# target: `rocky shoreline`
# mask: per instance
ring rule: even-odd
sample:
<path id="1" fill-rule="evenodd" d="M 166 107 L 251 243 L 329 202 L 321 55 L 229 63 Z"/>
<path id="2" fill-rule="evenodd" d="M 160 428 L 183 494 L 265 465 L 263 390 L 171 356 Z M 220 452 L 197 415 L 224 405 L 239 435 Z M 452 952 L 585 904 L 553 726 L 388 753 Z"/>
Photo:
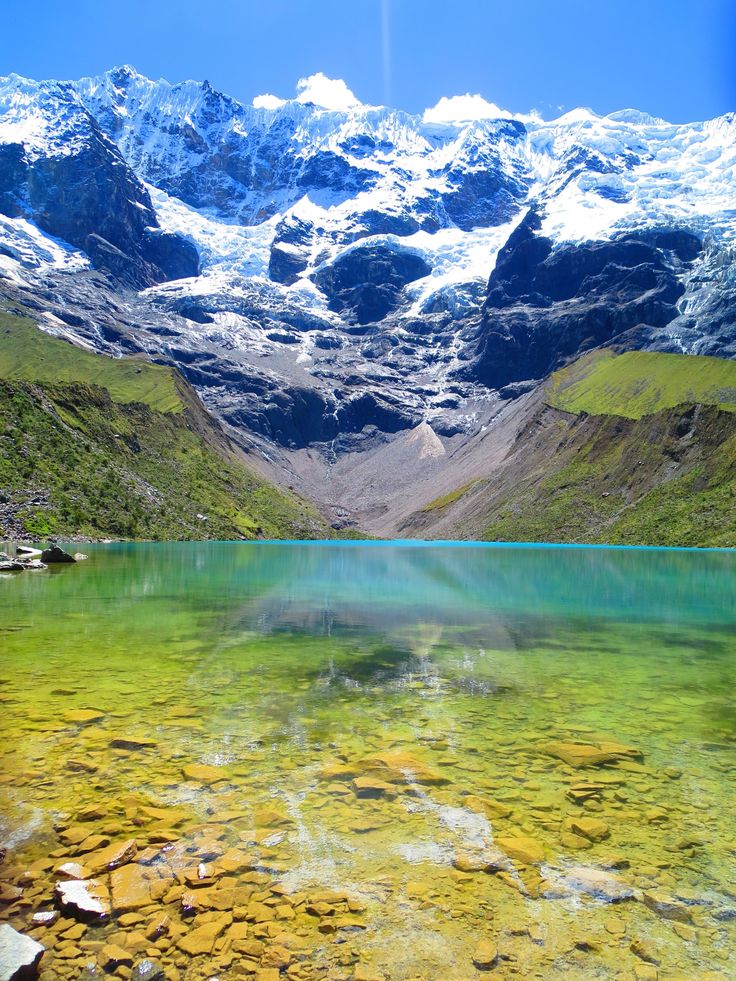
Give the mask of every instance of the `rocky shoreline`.
<path id="1" fill-rule="evenodd" d="M 50 564 L 73 564 L 88 557 L 79 551 L 73 555 L 63 549 L 58 545 L 54 543 L 43 549 L 32 546 L 18 545 L 13 556 L 5 552 L 0 552 L 0 573 L 9 573 L 46 570 Z"/>

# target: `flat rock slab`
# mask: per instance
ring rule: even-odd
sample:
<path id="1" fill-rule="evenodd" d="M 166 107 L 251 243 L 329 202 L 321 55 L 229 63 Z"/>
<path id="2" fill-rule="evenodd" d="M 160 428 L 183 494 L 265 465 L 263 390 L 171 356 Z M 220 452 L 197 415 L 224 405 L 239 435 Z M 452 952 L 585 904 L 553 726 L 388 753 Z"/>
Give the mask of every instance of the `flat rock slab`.
<path id="1" fill-rule="evenodd" d="M 545 745 L 543 749 L 547 754 L 559 759 L 575 768 L 581 768 L 615 764 L 625 760 L 631 761 L 643 758 L 642 754 L 636 748 L 613 742 L 604 742 L 593 744 L 555 741 Z"/>
<path id="2" fill-rule="evenodd" d="M 110 897 L 108 888 L 105 884 L 95 879 L 88 880 L 72 880 L 58 883 L 55 889 L 56 896 L 61 906 L 65 912 L 83 919 L 98 919 L 110 914 Z"/>
<path id="3" fill-rule="evenodd" d="M 8 924 L 1 924 L 0 929 L 0 981 L 18 981 L 22 978 L 34 977 L 37 968 L 45 949 L 40 943 L 18 932 Z"/>

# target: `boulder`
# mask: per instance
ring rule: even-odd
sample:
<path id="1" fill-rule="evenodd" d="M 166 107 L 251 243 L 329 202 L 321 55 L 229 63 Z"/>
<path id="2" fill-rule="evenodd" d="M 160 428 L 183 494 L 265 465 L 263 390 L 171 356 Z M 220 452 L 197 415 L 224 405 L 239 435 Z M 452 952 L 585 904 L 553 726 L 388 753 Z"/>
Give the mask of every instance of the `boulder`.
<path id="1" fill-rule="evenodd" d="M 76 561 L 74 557 L 59 546 L 55 544 L 42 551 L 40 560 L 44 563 L 73 563 Z"/>
<path id="2" fill-rule="evenodd" d="M 0 981 L 19 981 L 24 978 L 31 978 L 36 976 L 38 965 L 46 949 L 40 943 L 20 933 L 8 924 L 0 924 Z"/>

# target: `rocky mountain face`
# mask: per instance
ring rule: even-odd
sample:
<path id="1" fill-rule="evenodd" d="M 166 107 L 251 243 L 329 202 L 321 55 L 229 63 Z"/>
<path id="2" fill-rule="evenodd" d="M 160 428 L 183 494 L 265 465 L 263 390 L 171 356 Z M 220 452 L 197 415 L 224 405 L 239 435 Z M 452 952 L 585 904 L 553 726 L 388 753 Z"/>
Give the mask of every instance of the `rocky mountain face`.
<path id="1" fill-rule="evenodd" d="M 322 500 L 329 500 L 328 474 L 343 456 L 381 446 L 407 431 L 427 426 L 446 448 L 484 432 L 503 406 L 578 354 L 598 346 L 734 356 L 736 352 L 736 212 L 733 207 L 736 116 L 677 126 L 630 109 L 603 117 L 581 109 L 553 121 L 511 115 L 479 100 L 449 99 L 420 116 L 360 104 L 341 83 L 307 80 L 295 100 L 262 96 L 246 107 L 204 83 L 152 81 L 126 67 L 76 82 L 37 82 L 13 76 L 0 79 L 0 292 L 50 332 L 109 354 L 143 352 L 158 362 L 176 365 L 237 439 L 258 448 L 286 481 L 316 481 Z M 329 87 L 350 97 L 336 105 Z"/>

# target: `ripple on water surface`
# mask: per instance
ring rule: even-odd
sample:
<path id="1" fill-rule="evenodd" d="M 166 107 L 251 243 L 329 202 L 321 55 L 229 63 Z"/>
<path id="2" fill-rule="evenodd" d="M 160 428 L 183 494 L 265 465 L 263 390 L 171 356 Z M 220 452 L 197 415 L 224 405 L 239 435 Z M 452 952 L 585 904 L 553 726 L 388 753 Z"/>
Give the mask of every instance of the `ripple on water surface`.
<path id="1" fill-rule="evenodd" d="M 736 767 L 734 554 L 649 550 L 207 543 L 90 547 L 88 562 L 0 581 L 0 846 L 0 918 L 44 944 L 41 978 L 76 978 L 91 963 L 127 980 L 151 957 L 169 978 L 418 979 L 429 981 L 480 977 L 726 979 L 736 975 L 735 771 Z"/>

